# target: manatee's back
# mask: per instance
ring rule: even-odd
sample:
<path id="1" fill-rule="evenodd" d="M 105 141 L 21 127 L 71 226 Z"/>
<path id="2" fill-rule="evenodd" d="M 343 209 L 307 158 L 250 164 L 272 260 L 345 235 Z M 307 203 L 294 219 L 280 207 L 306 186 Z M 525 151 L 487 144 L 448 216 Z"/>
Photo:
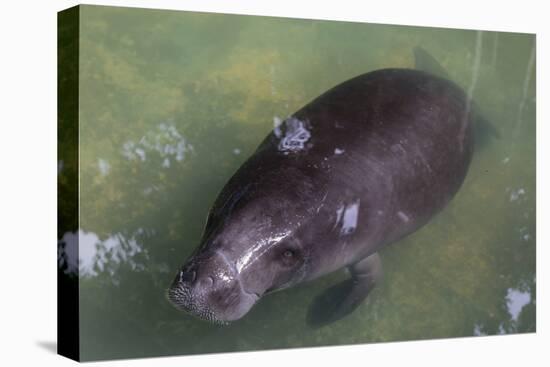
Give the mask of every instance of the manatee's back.
<path id="1" fill-rule="evenodd" d="M 338 208 L 360 201 L 357 221 L 353 235 L 375 246 L 392 241 L 422 226 L 452 198 L 464 180 L 472 156 L 473 138 L 466 98 L 462 90 L 450 81 L 420 71 L 407 69 L 383 69 L 358 76 L 332 88 L 289 117 L 267 137 L 255 153 L 235 174 L 223 190 L 216 204 L 216 208 L 231 206 L 233 200 L 251 190 L 267 195 L 280 191 L 281 186 L 299 193 L 307 191 L 311 197 L 302 200 L 317 209 L 322 199 L 334 214 L 336 222 Z"/>
<path id="2" fill-rule="evenodd" d="M 361 199 L 357 232 L 363 230 L 372 242 L 390 242 L 422 226 L 454 196 L 465 178 L 473 151 L 473 138 L 469 107 L 464 92 L 452 82 L 421 71 L 406 69 L 384 69 L 358 76 L 335 87 L 315 99 L 288 119 L 263 142 L 257 154 L 277 156 L 277 164 L 298 167 L 319 183 L 319 190 L 328 189 L 328 198 L 337 198 L 343 202 Z M 372 215 L 376 212 L 384 215 Z"/>

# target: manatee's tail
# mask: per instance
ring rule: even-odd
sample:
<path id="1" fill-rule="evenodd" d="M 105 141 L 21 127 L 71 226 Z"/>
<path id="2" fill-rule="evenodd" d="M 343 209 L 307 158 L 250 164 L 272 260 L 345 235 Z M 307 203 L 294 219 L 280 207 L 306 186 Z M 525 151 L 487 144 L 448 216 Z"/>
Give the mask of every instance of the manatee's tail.
<path id="1" fill-rule="evenodd" d="M 437 61 L 434 57 L 429 54 L 426 50 L 419 46 L 416 46 L 413 50 L 414 57 L 415 63 L 415 68 L 418 70 L 424 71 L 442 78 L 450 80 L 450 78 L 447 72 Z"/>
<path id="2" fill-rule="evenodd" d="M 479 107 L 472 100 L 472 109 L 476 142 L 477 147 L 483 147 L 492 139 L 500 139 L 500 133 L 480 112 Z M 426 50 L 419 46 L 418 46 L 413 49 L 413 51 L 415 62 L 415 68 L 418 70 L 424 71 L 434 75 L 448 80 L 452 80 L 447 72 L 437 61 L 434 57 L 429 54 Z"/>

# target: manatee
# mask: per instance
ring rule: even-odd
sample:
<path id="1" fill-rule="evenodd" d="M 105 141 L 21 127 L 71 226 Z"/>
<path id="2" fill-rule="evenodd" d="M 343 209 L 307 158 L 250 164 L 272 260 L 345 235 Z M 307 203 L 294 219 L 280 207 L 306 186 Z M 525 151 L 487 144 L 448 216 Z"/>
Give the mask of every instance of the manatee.
<path id="1" fill-rule="evenodd" d="M 349 270 L 350 277 L 318 296 L 307 312 L 307 322 L 314 326 L 322 326 L 345 317 L 359 306 L 382 277 L 382 264 L 377 251 L 422 227 L 448 204 L 460 188 L 467 174 L 474 150 L 474 113 L 465 91 L 447 78 L 416 69 L 388 68 L 362 74 L 333 87 L 288 117 L 267 136 L 255 151 L 226 183 L 209 212 L 200 244 L 178 272 L 168 291 L 168 297 L 173 305 L 201 319 L 223 324 L 242 318 L 264 295 L 309 281 L 344 268 Z M 415 50 L 417 57 L 427 57 L 421 51 Z"/>

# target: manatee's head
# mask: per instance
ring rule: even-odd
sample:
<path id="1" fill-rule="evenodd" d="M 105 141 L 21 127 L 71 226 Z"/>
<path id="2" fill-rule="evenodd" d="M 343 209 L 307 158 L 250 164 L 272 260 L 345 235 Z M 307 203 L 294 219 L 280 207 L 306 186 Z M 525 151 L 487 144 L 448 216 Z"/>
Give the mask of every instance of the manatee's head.
<path id="1" fill-rule="evenodd" d="M 274 196 L 259 198 L 249 197 L 238 204 L 234 202 L 240 198 L 230 198 L 215 205 L 209 217 L 202 243 L 177 274 L 168 292 L 168 298 L 174 306 L 199 318 L 222 324 L 239 319 L 244 316 L 265 293 L 275 290 L 285 288 L 302 280 L 306 276 L 308 265 L 308 251 L 305 241 L 298 239 L 297 232 L 307 215 L 298 205 L 295 197 Z"/>
<path id="2" fill-rule="evenodd" d="M 196 317 L 216 323 L 224 324 L 240 318 L 247 313 L 260 297 L 261 293 L 246 289 L 236 268 L 222 251 L 205 251 L 188 260 L 174 280 L 168 292 L 169 299 L 174 306 Z"/>

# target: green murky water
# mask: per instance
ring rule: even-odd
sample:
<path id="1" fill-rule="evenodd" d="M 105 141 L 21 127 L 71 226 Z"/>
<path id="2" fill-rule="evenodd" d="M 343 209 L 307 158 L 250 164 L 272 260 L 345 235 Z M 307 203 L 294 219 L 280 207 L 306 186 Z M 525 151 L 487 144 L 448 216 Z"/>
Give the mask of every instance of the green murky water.
<path id="1" fill-rule="evenodd" d="M 80 77 L 80 257 L 79 261 L 81 357 L 85 360 L 218 352 L 531 332 L 535 331 L 535 82 L 534 35 L 320 21 L 84 6 L 81 10 Z M 382 251 L 386 277 L 354 314 L 334 324 L 314 331 L 305 325 L 306 310 L 314 296 L 346 276 L 342 271 L 298 287 L 266 296 L 241 320 L 225 328 L 197 320 L 171 307 L 164 294 L 179 267 L 198 243 L 208 209 L 225 182 L 273 127 L 273 119 L 286 117 L 325 90 L 358 74 L 384 67 L 413 67 L 412 49 L 420 44 L 442 64 L 453 80 L 472 93 L 484 116 L 498 128 L 502 136 L 477 153 L 463 188 L 447 208 L 420 231 Z M 68 244 L 74 242 L 76 232 L 66 232 L 61 239 Z M 60 179 L 70 170 L 60 162 Z M 66 272 L 77 270 L 76 261 L 69 262 Z"/>

